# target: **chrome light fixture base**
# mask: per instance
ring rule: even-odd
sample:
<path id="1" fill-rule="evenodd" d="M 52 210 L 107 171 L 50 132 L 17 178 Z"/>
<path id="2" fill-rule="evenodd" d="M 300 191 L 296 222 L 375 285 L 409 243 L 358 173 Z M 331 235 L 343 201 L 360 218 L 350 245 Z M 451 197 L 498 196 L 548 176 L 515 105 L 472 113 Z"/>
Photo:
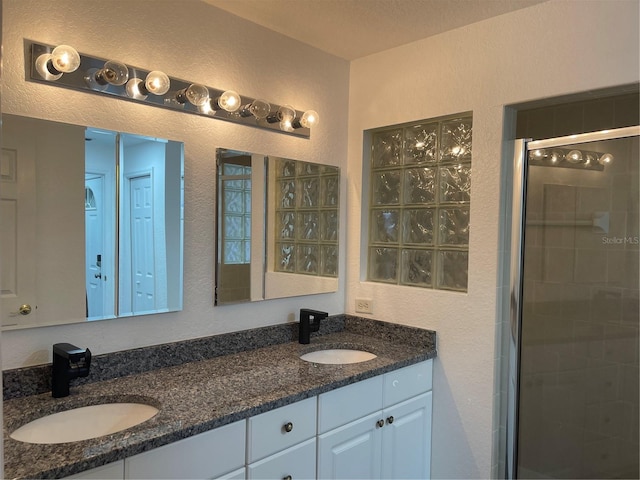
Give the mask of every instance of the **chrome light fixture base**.
<path id="1" fill-rule="evenodd" d="M 55 46 L 34 42 L 26 41 L 26 46 L 30 51 L 30 61 L 27 65 L 27 78 L 32 81 L 101 95 L 109 95 L 120 99 L 227 121 L 252 127 L 264 129 L 284 134 L 306 138 L 310 137 L 310 128 L 283 129 L 279 123 L 268 122 L 266 118 L 257 118 L 253 115 L 243 116 L 238 111 L 230 112 L 224 109 L 204 108 L 196 106 L 189 102 L 181 103 L 175 97 L 195 83 L 169 76 L 170 89 L 162 95 L 156 95 L 144 91 L 133 94 L 131 86 L 127 90 L 127 83 L 120 85 L 113 85 L 108 83 L 99 88 L 91 88 L 92 83 L 87 81 L 87 72 L 101 70 L 109 60 L 80 53 L 80 66 L 76 71 L 46 78 L 41 75 L 36 68 L 36 61 L 42 55 L 51 54 Z M 129 70 L 129 80 L 140 79 L 143 83 L 150 71 L 126 64 Z M 207 86 L 210 99 L 216 99 L 223 95 L 226 91 Z M 256 99 L 240 95 L 242 105 L 252 104 Z M 271 112 L 277 112 L 281 106 L 270 102 Z M 305 112 L 296 110 L 296 118 L 302 118 Z"/>

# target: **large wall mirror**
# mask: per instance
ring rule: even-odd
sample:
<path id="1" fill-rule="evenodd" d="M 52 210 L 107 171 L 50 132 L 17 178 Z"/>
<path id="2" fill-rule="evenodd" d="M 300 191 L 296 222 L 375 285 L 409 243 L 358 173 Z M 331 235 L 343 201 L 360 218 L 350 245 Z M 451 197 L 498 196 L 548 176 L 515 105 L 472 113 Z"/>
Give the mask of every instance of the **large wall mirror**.
<path id="1" fill-rule="evenodd" d="M 335 292 L 338 288 L 338 259 L 340 171 L 338 167 L 232 150 L 219 149 L 217 153 L 218 182 L 215 304 L 219 305 L 321 293 Z"/>
<path id="2" fill-rule="evenodd" d="M 3 329 L 9 329 L 77 322 L 182 310 L 183 246 L 183 143 L 5 114 L 2 118 L 1 209 L 0 245 L 3 264 L 1 279 Z"/>

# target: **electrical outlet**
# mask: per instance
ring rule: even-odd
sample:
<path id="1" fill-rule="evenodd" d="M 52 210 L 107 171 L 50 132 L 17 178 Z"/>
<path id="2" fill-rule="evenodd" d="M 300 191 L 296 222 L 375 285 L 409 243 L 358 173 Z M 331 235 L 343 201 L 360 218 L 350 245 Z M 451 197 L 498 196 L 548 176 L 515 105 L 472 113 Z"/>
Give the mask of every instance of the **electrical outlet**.
<path id="1" fill-rule="evenodd" d="M 372 314 L 373 312 L 373 301 L 370 299 L 357 298 L 355 301 L 355 311 L 358 313 L 365 313 Z"/>

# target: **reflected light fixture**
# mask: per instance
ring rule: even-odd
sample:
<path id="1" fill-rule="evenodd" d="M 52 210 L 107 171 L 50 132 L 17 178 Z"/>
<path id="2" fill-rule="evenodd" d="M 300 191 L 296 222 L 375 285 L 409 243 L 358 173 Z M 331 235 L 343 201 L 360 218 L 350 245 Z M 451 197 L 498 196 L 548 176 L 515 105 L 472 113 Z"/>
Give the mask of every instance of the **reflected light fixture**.
<path id="1" fill-rule="evenodd" d="M 190 86 L 177 92 L 175 99 L 179 104 L 184 104 L 188 102 L 195 106 L 200 107 L 206 104 L 209 100 L 209 93 L 208 89 L 204 85 L 196 84 L 191 84 Z"/>
<path id="2" fill-rule="evenodd" d="M 543 149 L 537 149 L 529 151 L 529 160 L 533 165 L 542 166 L 552 166 L 570 168 L 579 168 L 588 170 L 603 171 L 605 166 L 609 164 L 613 161 L 613 155 L 609 153 L 602 153 L 591 151 L 585 151 L 577 149 L 567 149 L 555 148 L 550 151 Z"/>
<path id="3" fill-rule="evenodd" d="M 133 78 L 128 81 L 126 85 L 126 92 L 129 97 L 139 99 L 145 99 L 150 94 L 160 96 L 166 94 L 169 90 L 171 83 L 169 77 L 164 72 L 156 70 L 148 73 L 144 81 L 139 78 Z"/>
<path id="4" fill-rule="evenodd" d="M 129 80 L 129 71 L 127 65 L 118 61 L 110 60 L 105 63 L 103 67 L 99 69 L 93 68 L 89 69 L 84 77 L 87 84 L 93 90 L 103 91 L 107 89 L 109 85 L 120 86 L 124 85 Z"/>
<path id="5" fill-rule="evenodd" d="M 265 101 L 259 99 L 255 99 L 250 103 L 242 106 L 239 113 L 241 117 L 248 117 L 252 115 L 258 120 L 267 118 L 270 112 L 271 108 L 270 104 Z"/>
<path id="6" fill-rule="evenodd" d="M 80 56 L 76 50 L 72 47 L 67 45 L 59 45 L 52 50 L 51 53 L 44 53 L 38 56 L 35 62 L 35 67 L 40 76 L 46 80 L 57 80 L 61 77 L 63 73 L 71 73 L 78 69 L 80 65 Z"/>

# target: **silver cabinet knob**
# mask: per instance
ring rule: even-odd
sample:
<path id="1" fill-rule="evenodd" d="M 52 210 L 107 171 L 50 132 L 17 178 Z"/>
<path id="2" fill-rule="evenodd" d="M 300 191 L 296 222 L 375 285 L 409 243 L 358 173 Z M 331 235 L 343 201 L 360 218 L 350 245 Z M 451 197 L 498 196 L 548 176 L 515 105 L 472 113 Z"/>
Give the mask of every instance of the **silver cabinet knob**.
<path id="1" fill-rule="evenodd" d="M 283 427 L 284 431 L 287 432 L 287 433 L 292 431 L 293 429 L 293 423 L 291 422 L 287 422 Z"/>
<path id="2" fill-rule="evenodd" d="M 376 426 L 379 428 L 383 427 L 385 422 L 383 421 L 385 420 L 381 419 L 376 422 Z"/>
<path id="3" fill-rule="evenodd" d="M 387 419 L 387 424 L 392 424 L 394 422 L 394 418 L 393 416 L 389 416 Z"/>
<path id="4" fill-rule="evenodd" d="M 283 477 L 283 480 L 292 480 L 292 476 L 290 475 L 286 475 L 288 476 Z"/>

